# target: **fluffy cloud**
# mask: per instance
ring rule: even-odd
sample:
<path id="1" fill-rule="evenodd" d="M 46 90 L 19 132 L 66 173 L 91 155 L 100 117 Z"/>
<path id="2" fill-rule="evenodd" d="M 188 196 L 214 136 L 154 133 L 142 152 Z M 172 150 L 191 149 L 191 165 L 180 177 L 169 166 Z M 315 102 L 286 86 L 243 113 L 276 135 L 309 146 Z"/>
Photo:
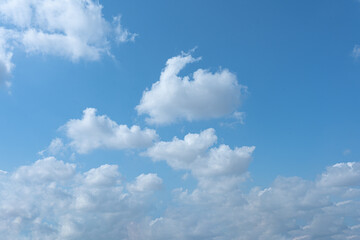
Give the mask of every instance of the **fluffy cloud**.
<path id="1" fill-rule="evenodd" d="M 175 235 L 180 239 L 277 239 L 307 240 L 344 239 L 360 239 L 360 229 L 359 225 L 360 213 L 360 197 L 359 180 L 360 172 L 359 163 L 339 163 L 327 168 L 315 181 L 310 181 L 297 177 L 277 177 L 270 187 L 264 188 L 254 187 L 248 193 L 241 191 L 241 186 L 246 178 L 247 167 L 251 159 L 251 154 L 255 147 L 243 147 L 232 149 L 228 146 L 224 145 L 213 147 L 217 139 L 213 129 L 208 129 L 198 134 L 187 134 L 182 141 L 176 138 L 169 142 L 158 142 L 145 153 L 156 161 L 165 160 L 172 168 L 189 170 L 198 182 L 198 186 L 192 190 L 180 188 L 174 190 L 176 206 L 170 206 L 162 217 L 155 220 L 149 225 L 147 239 L 167 239 Z"/>
<path id="2" fill-rule="evenodd" d="M 238 182 L 244 178 L 244 175 L 251 160 L 251 155 L 255 148 L 256 147 L 243 147 L 232 149 L 226 145 L 221 145 L 218 147 L 209 148 L 218 140 L 214 130 L 210 128 L 201 132 L 200 134 L 187 134 L 182 141 L 176 138 L 175 138 L 170 142 L 157 142 L 144 153 L 155 161 L 164 160 L 172 167 L 175 169 L 179 169 L 190 170 L 193 175 L 199 180 L 199 186 L 204 189 L 211 189 L 212 191 L 216 191 L 234 187 Z"/>
<path id="3" fill-rule="evenodd" d="M 110 43 L 111 38 L 118 42 L 133 41 L 136 35 L 131 33 L 120 24 L 120 17 L 115 17 L 113 23 L 106 22 L 102 14 L 102 7 L 98 1 L 88 0 L 5 0 L 0 2 L 0 19 L 4 26 L 0 30 L 0 77 L 4 79 L 4 74 L 9 75 L 13 66 L 11 60 L 13 47 L 21 47 L 28 53 L 43 54 L 47 54 L 64 57 L 76 62 L 81 59 L 90 60 L 98 60 L 102 54 L 108 54 L 110 49 Z"/>
<path id="4" fill-rule="evenodd" d="M 335 182 L 340 176 L 359 175 L 358 163 L 342 163 L 334 165 L 342 170 L 332 173 L 334 166 L 330 167 L 314 182 L 297 177 L 279 177 L 267 188 L 254 187 L 248 192 L 235 188 L 216 193 L 209 188 L 199 188 L 190 193 L 185 190 L 176 190 L 173 200 L 166 203 L 166 210 L 156 214 L 159 217 L 151 217 L 151 213 L 156 212 L 158 201 L 155 191 L 161 188 L 163 180 L 153 173 L 139 175 L 131 182 L 126 183 L 115 165 L 103 165 L 85 172 L 76 171 L 76 165 L 50 158 L 46 158 L 37 161 L 31 165 L 18 168 L 15 172 L 0 174 L 0 233 L 3 240 L 58 239 L 66 240 L 75 239 L 107 239 L 111 240 L 122 239 L 139 240 L 144 239 L 169 239 L 175 237 L 179 239 L 228 239 L 291 240 L 360 239 L 360 201 L 360 189 L 354 186 L 354 181 L 344 181 L 335 187 L 331 184 L 321 184 L 325 175 L 329 182 Z M 220 175 L 217 181 L 222 182 Z"/>
<path id="5" fill-rule="evenodd" d="M 29 182 L 40 182 L 38 183 L 46 182 L 59 181 L 67 179 L 73 176 L 75 172 L 75 165 L 73 164 L 65 163 L 61 161 L 57 161 L 54 157 L 51 157 L 36 161 L 33 165 L 29 166 L 22 166 L 13 174 L 13 178 L 20 181 Z"/>
<path id="6" fill-rule="evenodd" d="M 322 174 L 319 183 L 320 185 L 325 186 L 341 187 L 342 186 L 360 186 L 360 163 L 353 162 L 349 162 L 347 163 L 339 163 L 327 168 L 326 172 Z"/>
<path id="7" fill-rule="evenodd" d="M 125 190 L 126 184 L 122 183 L 120 174 L 116 165 L 104 165 L 84 173 L 75 172 L 75 165 L 62 162 L 52 158 L 37 160 L 33 165 L 21 167 L 13 173 L 0 176 L 0 233 L 3 240 L 48 239 L 128 239 L 134 222 L 139 223 L 147 218 L 143 213 L 146 208 L 147 202 L 145 198 L 149 195 L 135 195 Z M 154 192 L 162 180 L 154 174 L 141 174 L 133 184 L 141 187 L 140 191 Z"/>
<path id="8" fill-rule="evenodd" d="M 242 92 L 246 87 L 239 85 L 236 76 L 226 69 L 213 73 L 203 69 L 196 70 L 193 74 L 193 80 L 188 76 L 183 77 L 178 76 L 179 72 L 188 64 L 199 60 L 186 53 L 178 56 L 168 59 L 165 69 L 162 72 L 159 81 L 153 84 L 151 89 L 144 92 L 140 103 L 136 108 L 139 114 L 148 114 L 147 122 L 154 124 L 166 124 L 174 122 L 181 119 L 185 119 L 189 121 L 200 119 L 217 118 L 234 112 L 239 105 Z"/>
<path id="9" fill-rule="evenodd" d="M 131 184 L 127 185 L 129 186 L 127 187 L 130 192 L 145 192 L 157 190 L 161 188 L 162 184 L 162 179 L 157 176 L 157 174 L 142 174 L 137 177 L 135 182 Z"/>
<path id="10" fill-rule="evenodd" d="M 252 188 L 249 193 L 232 190 L 221 194 L 208 191 L 197 192 L 198 197 L 194 198 L 194 191 L 191 195 L 184 191 L 178 191 L 178 201 L 176 207 L 172 206 L 167 211 L 165 215 L 153 222 L 149 228 L 148 239 L 167 239 L 175 235 L 180 239 L 233 239 L 286 240 L 290 239 L 295 240 L 360 239 L 360 229 L 359 224 L 360 214 L 359 189 L 352 189 L 350 182 L 336 189 L 326 186 L 320 186 L 318 181 L 310 181 L 295 177 L 278 177 L 269 188 Z M 343 170 L 342 175 L 348 174 L 351 170 Z M 350 196 L 345 193 L 351 191 L 357 192 Z"/>
<path id="11" fill-rule="evenodd" d="M 82 119 L 73 119 L 67 122 L 62 128 L 65 130 L 67 137 L 71 139 L 70 145 L 79 153 L 87 153 L 93 149 L 102 148 L 116 149 L 137 148 L 143 148 L 151 146 L 158 136 L 154 130 L 148 129 L 141 130 L 140 127 L 135 125 L 129 128 L 127 125 L 119 125 L 104 115 L 100 116 L 96 115 L 96 109 L 92 108 L 88 108 L 83 111 L 83 115 Z"/>
<path id="12" fill-rule="evenodd" d="M 190 133 L 185 136 L 183 141 L 174 136 L 173 141 L 167 142 L 162 141 L 155 144 L 155 145 L 148 149 L 146 155 L 150 156 L 154 161 L 165 160 L 173 169 L 190 169 L 195 160 L 198 156 L 202 154 L 217 141 L 217 137 L 214 129 L 208 129 L 203 131 L 199 134 L 192 134 Z"/>

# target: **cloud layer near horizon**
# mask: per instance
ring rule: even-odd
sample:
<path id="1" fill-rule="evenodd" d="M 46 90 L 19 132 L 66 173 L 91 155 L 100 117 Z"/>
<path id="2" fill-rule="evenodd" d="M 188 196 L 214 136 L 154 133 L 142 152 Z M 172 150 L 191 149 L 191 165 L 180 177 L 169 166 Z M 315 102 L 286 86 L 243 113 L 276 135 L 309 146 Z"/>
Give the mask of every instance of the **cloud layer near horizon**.
<path id="1" fill-rule="evenodd" d="M 207 188 L 199 188 L 190 193 L 185 189 L 174 189 L 173 204 L 169 203 L 163 216 L 152 216 L 158 198 L 154 194 L 163 185 L 163 180 L 154 173 L 142 174 L 132 181 L 125 183 L 116 165 L 103 165 L 85 172 L 76 171 L 76 164 L 62 162 L 51 157 L 36 161 L 33 165 L 22 166 L 12 173 L 0 172 L 0 233 L 3 240 L 53 239 L 65 240 L 76 239 L 106 239 L 110 240 L 121 239 L 228 239 L 291 240 L 360 239 L 360 227 L 358 223 L 360 216 L 359 188 L 360 162 L 340 163 L 329 167 L 314 181 L 305 180 L 298 177 L 279 177 L 267 188 L 256 187 L 247 192 L 241 192 L 239 188 L 233 188 L 220 193 Z"/>
<path id="2" fill-rule="evenodd" d="M 103 165 L 83 173 L 76 172 L 75 164 L 65 163 L 52 157 L 36 161 L 33 165 L 23 166 L 11 174 L 0 173 L 0 237 L 5 240 L 36 239 L 42 240 L 51 239 L 122 239 L 129 235 L 132 222 L 143 222 L 144 212 L 148 207 L 147 199 L 154 191 L 161 188 L 162 180 L 155 174 L 142 174 L 133 182 L 129 182 L 127 187 L 124 183 L 116 165 Z"/>
<path id="3" fill-rule="evenodd" d="M 149 136 L 148 143 L 142 146 L 149 148 L 142 154 L 149 157 L 155 162 L 164 161 L 175 171 L 181 171 L 195 180 L 196 184 L 193 189 L 180 188 L 169 189 L 172 193 L 171 201 L 162 202 L 156 192 L 168 183 L 154 173 L 142 173 L 132 181 L 124 183 L 116 165 L 103 165 L 83 173 L 77 172 L 75 164 L 61 162 L 52 157 L 39 160 L 32 165 L 21 167 L 12 174 L 1 170 L 0 205 L 0 233 L 4 232 L 6 239 L 131 239 L 220 239 L 299 240 L 360 239 L 360 162 L 338 163 L 328 167 L 313 181 L 305 180 L 299 177 L 278 177 L 267 187 L 255 187 L 247 191 L 242 190 L 249 177 L 248 169 L 255 147 L 244 146 L 231 148 L 224 144 L 218 145 L 215 130 L 210 128 L 197 133 L 187 133 L 182 140 L 176 137 L 169 141 L 153 141 L 156 134 L 154 130 L 149 130 L 151 134 L 147 134 L 145 129 L 131 134 L 131 128 L 120 126 L 106 116 L 98 116 L 95 109 L 88 108 L 81 119 L 70 120 L 63 127 L 75 150 L 83 154 L 97 148 L 120 148 L 137 147 L 143 144 L 144 136 Z M 62 151 L 63 143 L 55 138 L 48 149 L 49 153 Z M 159 203 L 165 211 L 158 211 Z M 20 203 L 12 206 L 13 201 Z M 4 230 L 11 229 L 11 233 Z"/>

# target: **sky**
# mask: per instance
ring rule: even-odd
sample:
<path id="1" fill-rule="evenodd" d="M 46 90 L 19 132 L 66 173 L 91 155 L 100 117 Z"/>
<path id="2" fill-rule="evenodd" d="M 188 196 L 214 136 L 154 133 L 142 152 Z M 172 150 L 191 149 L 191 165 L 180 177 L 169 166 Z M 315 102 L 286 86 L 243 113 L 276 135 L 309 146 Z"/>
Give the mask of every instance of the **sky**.
<path id="1" fill-rule="evenodd" d="M 360 239 L 360 115 L 359 111 L 360 99 L 360 2 L 355 0 L 284 1 L 274 0 L 185 1 L 35 0 L 1 0 L 0 8 L 0 234 L 4 240 L 90 239 L 236 239 L 297 240 Z"/>

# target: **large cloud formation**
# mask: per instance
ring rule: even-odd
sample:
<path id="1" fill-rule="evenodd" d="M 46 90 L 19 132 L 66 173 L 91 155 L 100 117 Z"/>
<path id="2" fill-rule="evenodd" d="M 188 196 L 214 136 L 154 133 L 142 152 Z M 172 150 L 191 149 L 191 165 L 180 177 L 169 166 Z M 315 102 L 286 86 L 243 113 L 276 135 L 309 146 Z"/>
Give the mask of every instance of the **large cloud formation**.
<path id="1" fill-rule="evenodd" d="M 33 239 L 43 240 L 88 239 L 124 239 L 131 235 L 131 230 L 133 223 L 140 223 L 148 206 L 148 199 L 156 189 L 161 188 L 162 180 L 155 174 L 141 174 L 134 183 L 130 182 L 128 190 L 124 183 L 116 165 L 103 165 L 83 173 L 76 172 L 75 164 L 64 163 L 51 157 L 39 160 L 29 166 L 23 166 L 11 174 L 0 174 L 0 231 L 1 239 L 8 240 Z"/>
<path id="2" fill-rule="evenodd" d="M 90 60 L 98 60 L 102 54 L 108 54 L 110 49 L 109 41 L 113 38 L 117 42 L 133 41 L 136 36 L 120 25 L 120 17 L 115 17 L 113 21 L 109 22 L 105 20 L 102 14 L 102 7 L 98 1 L 90 0 L 2 0 L 0 6 L 0 80 L 4 80 L 11 72 L 13 65 L 11 61 L 13 49 L 19 47 L 28 53 L 42 54 L 46 54 L 64 57 L 76 62 L 81 59 Z"/>
<path id="3" fill-rule="evenodd" d="M 151 89 L 144 92 L 140 103 L 136 108 L 139 114 L 148 114 L 147 122 L 153 124 L 168 124 L 183 119 L 190 121 L 194 120 L 203 119 L 216 118 L 233 113 L 240 104 L 240 98 L 243 91 L 246 87 L 239 85 L 236 76 L 227 69 L 212 73 L 207 70 L 201 69 L 196 70 L 193 74 L 193 80 L 188 76 L 182 78 L 177 74 L 188 64 L 199 60 L 194 58 L 189 54 L 181 54 L 181 55 L 168 59 L 165 69 L 161 72 L 160 80 L 153 84 Z"/>
<path id="4" fill-rule="evenodd" d="M 100 116 L 96 115 L 96 109 L 92 108 L 88 108 L 83 111 L 83 115 L 82 119 L 74 119 L 70 120 L 61 128 L 65 130 L 67 137 L 71 140 L 70 145 L 79 153 L 87 153 L 97 148 L 120 149 L 139 148 L 143 148 L 151 146 L 158 136 L 155 130 L 147 129 L 142 130 L 139 126 L 135 125 L 129 128 L 127 125 L 119 125 L 105 115 Z M 51 143 L 49 151 L 54 149 L 54 143 L 57 147 L 59 145 L 58 141 Z"/>
<path id="5" fill-rule="evenodd" d="M 159 200 L 156 191 L 162 188 L 163 180 L 153 173 L 142 174 L 132 181 L 126 183 L 115 165 L 103 165 L 85 172 L 77 172 L 75 164 L 63 162 L 51 157 L 36 161 L 31 165 L 21 167 L 12 173 L 0 172 L 0 234 L 4 240 L 55 240 L 128 239 L 132 240 L 159 239 L 222 239 L 297 240 L 360 239 L 360 188 L 360 182 L 355 180 L 360 175 L 359 162 L 349 163 L 340 163 L 329 167 L 317 180 L 311 181 L 296 177 L 279 177 L 267 188 L 254 187 L 248 192 L 241 191 L 239 187 L 224 189 L 220 192 L 200 186 L 191 192 L 185 189 L 175 189 L 173 201 L 169 202 L 164 213 L 160 215 L 155 214 Z M 238 173 L 243 174 L 244 169 Z"/>

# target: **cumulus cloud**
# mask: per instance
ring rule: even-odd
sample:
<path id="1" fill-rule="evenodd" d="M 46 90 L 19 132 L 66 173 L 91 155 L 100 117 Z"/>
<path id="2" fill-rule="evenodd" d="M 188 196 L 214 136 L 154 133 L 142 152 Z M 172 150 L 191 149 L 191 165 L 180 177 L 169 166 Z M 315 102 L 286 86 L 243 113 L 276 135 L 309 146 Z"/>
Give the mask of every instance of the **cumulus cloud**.
<path id="1" fill-rule="evenodd" d="M 0 230 L 1 238 L 5 240 L 50 239 L 68 240 L 73 239 L 128 239 L 134 222 L 139 223 L 147 218 L 143 212 L 146 208 L 146 195 L 135 195 L 125 190 L 126 183 L 122 182 L 121 176 L 116 165 L 103 165 L 83 173 L 74 171 L 77 167 L 73 164 L 65 163 L 54 158 L 45 158 L 37 161 L 29 166 L 23 166 L 11 174 L 1 175 L 0 190 Z M 150 193 L 156 190 L 155 183 L 161 182 L 160 178 L 155 175 L 140 175 L 136 180 L 142 186 L 141 190 Z"/>
<path id="2" fill-rule="evenodd" d="M 277 177 L 271 185 L 265 188 L 255 187 L 247 191 L 241 191 L 241 188 L 233 188 L 217 193 L 208 188 L 199 188 L 190 193 L 184 189 L 174 191 L 173 200 L 166 203 L 165 210 L 152 217 L 152 213 L 157 211 L 158 197 L 155 192 L 162 187 L 163 180 L 153 173 L 140 175 L 130 182 L 125 182 L 116 165 L 105 165 L 82 172 L 76 170 L 76 165 L 63 162 L 52 157 L 39 160 L 29 166 L 22 166 L 13 172 L 0 175 L 0 233 L 3 240 L 57 239 L 61 240 L 80 239 L 107 239 L 111 240 L 122 239 L 138 240 L 145 239 L 183 239 L 228 239 L 291 240 L 360 239 L 360 201 L 360 190 L 354 179 L 345 181 L 335 187 L 331 184 L 321 184 L 325 175 L 329 182 L 336 182 L 339 178 L 345 178 L 347 174 L 359 175 L 360 169 L 356 167 L 359 163 L 342 163 L 329 167 L 317 180 L 311 181 L 296 177 Z M 335 175 L 332 171 L 334 167 L 341 168 Z M 346 194 L 352 190 L 352 195 Z"/>
<path id="3" fill-rule="evenodd" d="M 87 153 L 92 150 L 99 148 L 118 149 L 143 148 L 151 146 L 158 137 L 155 130 L 149 129 L 141 129 L 139 126 L 135 125 L 129 128 L 127 125 L 119 125 L 105 115 L 96 115 L 96 109 L 92 108 L 88 108 L 83 111 L 83 115 L 82 119 L 73 119 L 67 122 L 62 128 L 65 132 L 68 138 L 71 140 L 70 145 L 79 153 Z"/>
<path id="4" fill-rule="evenodd" d="M 199 186 L 206 189 L 219 190 L 235 186 L 239 180 L 243 179 L 251 159 L 251 155 L 255 148 L 256 147 L 243 147 L 232 149 L 228 146 L 223 144 L 218 147 L 211 148 L 215 143 L 217 139 L 214 129 L 210 128 L 201 132 L 200 134 L 187 134 L 182 141 L 175 137 L 172 141 L 168 142 L 161 141 L 154 144 L 154 146 L 150 147 L 145 154 L 150 157 L 155 161 L 165 160 L 173 169 L 180 169 L 189 170 L 199 181 Z"/>
<path id="5" fill-rule="evenodd" d="M 194 193 L 189 194 L 185 191 L 178 191 L 178 201 L 176 207 L 171 206 L 163 216 L 157 219 L 150 227 L 148 239 L 167 239 L 175 235 L 180 239 L 233 239 L 286 240 L 290 239 L 295 240 L 360 239 L 360 231 L 359 222 L 360 212 L 359 191 L 350 197 L 343 193 L 350 191 L 350 185 L 343 185 L 335 190 L 330 187 L 319 186 L 318 181 L 310 181 L 297 177 L 278 177 L 269 188 L 255 187 L 248 193 L 233 190 L 220 194 L 208 191 L 197 192 L 198 197 L 194 199 Z"/>
<path id="6" fill-rule="evenodd" d="M 161 188 L 162 184 L 162 179 L 157 176 L 157 174 L 149 173 L 151 174 L 142 174 L 137 177 L 135 182 L 128 185 L 127 188 L 130 192 L 146 192 L 151 191 L 158 190 Z"/>
<path id="7" fill-rule="evenodd" d="M 322 174 L 320 179 L 319 184 L 323 186 L 331 186 L 335 187 L 346 186 L 360 186 L 360 163 L 354 162 L 348 162 L 346 163 L 338 163 L 332 166 L 327 168 L 326 172 Z"/>
<path id="8" fill-rule="evenodd" d="M 61 161 L 57 161 L 54 157 L 50 157 L 40 160 L 36 161 L 33 165 L 29 166 L 23 166 L 18 169 L 13 175 L 16 180 L 20 180 L 26 182 L 40 182 L 38 183 L 53 181 L 57 181 L 64 180 L 74 175 L 75 169 L 75 165 L 73 164 L 65 163 Z"/>
<path id="9" fill-rule="evenodd" d="M 213 129 L 208 129 L 198 134 L 187 134 L 182 141 L 176 138 L 169 142 L 158 142 L 145 153 L 155 161 L 164 160 L 173 168 L 189 170 L 198 182 L 198 186 L 192 190 L 180 188 L 174 190 L 176 206 L 169 206 L 165 214 L 150 223 L 147 239 L 167 239 L 175 235 L 180 239 L 285 239 L 304 239 L 308 240 L 343 239 L 360 239 L 359 221 L 360 217 L 360 201 L 359 176 L 360 172 L 359 163 L 339 163 L 327 168 L 314 182 L 297 177 L 279 177 L 267 188 L 254 187 L 247 193 L 241 190 L 247 175 L 247 169 L 254 147 L 243 147 L 232 149 L 228 146 L 224 145 L 213 147 L 217 139 Z"/>
<path id="10" fill-rule="evenodd" d="M 111 38 L 118 42 L 133 41 L 136 35 L 131 33 L 119 23 L 121 18 L 117 17 L 112 24 L 104 19 L 102 12 L 102 6 L 98 1 L 88 0 L 5 0 L 0 2 L 0 19 L 3 25 L 0 31 L 0 76 L 2 79 L 4 74 L 9 75 L 14 64 L 11 61 L 13 47 L 19 47 L 28 53 L 60 56 L 75 61 L 82 59 L 89 60 L 98 60 L 104 54 L 108 54 L 110 50 L 110 44 Z"/>
<path id="11" fill-rule="evenodd" d="M 239 105 L 241 96 L 246 87 L 239 85 L 235 75 L 226 69 L 213 73 L 203 69 L 196 70 L 192 75 L 193 80 L 188 76 L 182 77 L 178 76 L 179 72 L 188 64 L 200 60 L 194 58 L 189 54 L 184 54 L 168 59 L 165 67 L 160 76 L 160 80 L 153 84 L 151 89 L 144 91 L 140 104 L 136 108 L 138 114 L 148 114 L 147 122 L 153 124 L 168 124 L 183 119 L 190 121 L 201 119 L 217 118 L 233 113 Z"/>

